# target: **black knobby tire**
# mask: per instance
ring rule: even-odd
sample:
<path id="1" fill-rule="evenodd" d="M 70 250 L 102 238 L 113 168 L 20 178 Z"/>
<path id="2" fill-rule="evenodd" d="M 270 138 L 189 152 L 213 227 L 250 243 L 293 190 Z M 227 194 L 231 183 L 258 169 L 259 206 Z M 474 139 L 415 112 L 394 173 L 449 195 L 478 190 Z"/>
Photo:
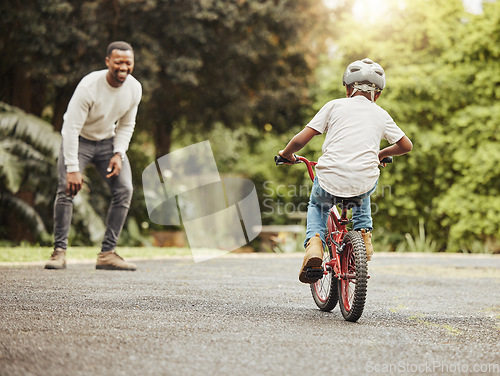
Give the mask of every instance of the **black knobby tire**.
<path id="1" fill-rule="evenodd" d="M 324 275 L 322 279 L 318 280 L 316 283 L 310 284 L 311 293 L 316 304 L 320 310 L 328 312 L 334 309 L 337 304 L 338 300 L 338 287 L 337 285 L 338 281 L 333 272 L 329 272 Z M 323 268 L 325 271 L 325 263 L 331 261 L 331 257 L 330 250 L 328 249 L 324 252 L 323 263 Z"/>
<path id="2" fill-rule="evenodd" d="M 339 304 L 343 316 L 345 320 L 353 322 L 357 321 L 362 316 L 366 298 L 368 273 L 367 264 L 366 248 L 362 237 L 360 233 L 355 231 L 349 231 L 345 236 L 343 240 L 343 252 L 340 254 L 342 267 L 342 273 L 355 274 L 355 279 L 339 279 L 338 286 Z"/>

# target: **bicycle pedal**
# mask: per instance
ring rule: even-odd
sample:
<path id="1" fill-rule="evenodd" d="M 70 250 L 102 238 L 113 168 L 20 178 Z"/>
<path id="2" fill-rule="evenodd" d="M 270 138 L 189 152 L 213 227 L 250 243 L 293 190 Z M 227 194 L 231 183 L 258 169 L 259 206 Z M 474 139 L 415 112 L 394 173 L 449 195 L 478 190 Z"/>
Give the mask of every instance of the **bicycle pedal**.
<path id="1" fill-rule="evenodd" d="M 308 269 L 307 267 L 305 274 L 306 278 L 311 279 L 322 279 L 324 274 L 324 270 L 323 267 L 309 267 Z"/>

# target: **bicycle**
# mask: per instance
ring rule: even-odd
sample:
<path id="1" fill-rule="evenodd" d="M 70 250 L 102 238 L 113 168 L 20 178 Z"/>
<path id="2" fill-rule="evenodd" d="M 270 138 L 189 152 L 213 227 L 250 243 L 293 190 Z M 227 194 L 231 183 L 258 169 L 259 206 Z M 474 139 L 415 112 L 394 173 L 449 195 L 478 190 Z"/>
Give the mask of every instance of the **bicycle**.
<path id="1" fill-rule="evenodd" d="M 326 247 L 324 251 L 322 267 L 308 269 L 305 275 L 313 279 L 320 278 L 314 283 L 310 284 L 311 291 L 314 301 L 320 310 L 329 312 L 334 309 L 338 301 L 343 318 L 347 321 L 354 322 L 360 318 L 363 312 L 366 298 L 368 276 L 367 258 L 364 240 L 359 232 L 347 229 L 353 221 L 347 217 L 348 212 L 352 207 L 361 205 L 361 198 L 344 198 L 334 204 L 330 210 L 327 222 Z M 318 162 L 312 162 L 301 156 L 296 156 L 296 163 L 305 163 L 312 182 L 315 176 L 313 168 Z M 275 156 L 276 166 L 290 162 L 280 156 Z M 383 167 L 387 163 L 392 163 L 392 157 L 387 157 L 380 162 Z M 340 214 L 337 208 L 337 204 L 342 209 Z"/>

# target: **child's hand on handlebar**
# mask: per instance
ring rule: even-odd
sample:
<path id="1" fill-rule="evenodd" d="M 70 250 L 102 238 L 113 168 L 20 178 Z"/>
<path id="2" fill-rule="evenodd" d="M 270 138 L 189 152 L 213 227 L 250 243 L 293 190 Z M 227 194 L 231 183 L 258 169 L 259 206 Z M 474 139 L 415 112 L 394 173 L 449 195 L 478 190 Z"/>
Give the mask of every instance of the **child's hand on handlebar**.
<path id="1" fill-rule="evenodd" d="M 386 167 L 386 164 L 389 163 L 393 163 L 393 159 L 392 156 L 388 156 L 390 157 L 386 157 L 379 160 L 379 165 L 382 167 Z"/>
<path id="2" fill-rule="evenodd" d="M 295 164 L 297 161 L 294 154 L 290 154 L 286 155 L 284 154 L 284 150 L 280 150 L 278 154 L 283 158 L 287 160 L 289 162 L 283 162 L 286 164 Z"/>

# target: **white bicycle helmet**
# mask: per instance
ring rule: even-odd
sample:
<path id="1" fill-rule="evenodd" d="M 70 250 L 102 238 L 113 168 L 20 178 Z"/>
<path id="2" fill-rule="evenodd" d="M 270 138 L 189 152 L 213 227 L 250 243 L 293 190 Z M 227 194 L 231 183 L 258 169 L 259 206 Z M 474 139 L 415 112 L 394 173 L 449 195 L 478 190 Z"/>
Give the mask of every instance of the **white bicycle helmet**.
<path id="1" fill-rule="evenodd" d="M 383 91 L 386 82 L 384 69 L 378 64 L 367 58 L 356 61 L 348 65 L 343 76 L 343 85 L 346 86 L 352 85 L 354 89 L 351 96 L 357 91 L 370 92 L 372 101 L 374 101 L 375 92 Z"/>

